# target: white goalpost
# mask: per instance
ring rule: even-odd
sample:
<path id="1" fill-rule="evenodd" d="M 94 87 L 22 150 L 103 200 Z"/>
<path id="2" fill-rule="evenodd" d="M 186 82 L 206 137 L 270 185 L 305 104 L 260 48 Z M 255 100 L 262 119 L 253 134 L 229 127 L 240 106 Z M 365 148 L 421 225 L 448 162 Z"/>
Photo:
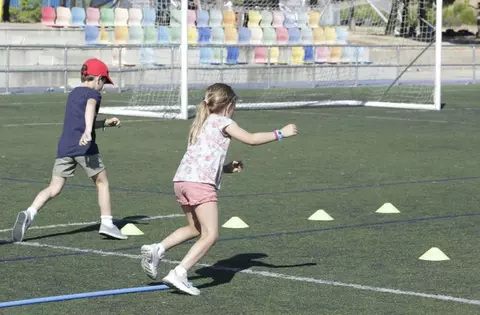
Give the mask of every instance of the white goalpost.
<path id="1" fill-rule="evenodd" d="M 156 13 L 155 25 L 143 25 L 143 33 L 155 35 L 147 36 L 138 51 L 141 62 L 128 72 L 124 80 L 131 91 L 130 100 L 126 106 L 103 107 L 100 113 L 172 119 L 187 119 L 195 115 L 196 105 L 202 100 L 204 89 L 213 83 L 222 82 L 231 85 L 240 97 L 236 108 L 246 110 L 333 106 L 361 106 L 432 110 L 441 110 L 442 30 L 442 0 L 437 0 L 433 6 L 424 0 L 186 0 L 177 3 L 173 0 L 155 0 L 150 9 Z"/>

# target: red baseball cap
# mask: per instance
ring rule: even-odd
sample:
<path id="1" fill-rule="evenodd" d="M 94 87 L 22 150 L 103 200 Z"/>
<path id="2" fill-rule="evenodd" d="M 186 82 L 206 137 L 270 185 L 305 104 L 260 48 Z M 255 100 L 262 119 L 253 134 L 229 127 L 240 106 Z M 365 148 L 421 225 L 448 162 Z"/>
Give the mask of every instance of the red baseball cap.
<path id="1" fill-rule="evenodd" d="M 86 69 L 81 73 L 84 75 L 101 76 L 106 78 L 106 84 L 113 84 L 113 82 L 110 77 L 108 68 L 105 63 L 104 63 L 100 60 L 96 58 L 91 58 L 93 59 L 89 59 L 82 65 L 86 67 Z"/>

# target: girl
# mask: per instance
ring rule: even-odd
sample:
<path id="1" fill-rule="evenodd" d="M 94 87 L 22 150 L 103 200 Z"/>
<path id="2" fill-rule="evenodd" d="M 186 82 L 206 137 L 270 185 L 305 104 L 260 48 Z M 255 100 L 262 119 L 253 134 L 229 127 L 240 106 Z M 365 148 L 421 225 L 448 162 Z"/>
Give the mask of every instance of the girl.
<path id="1" fill-rule="evenodd" d="M 141 246 L 142 259 L 141 266 L 145 273 L 152 279 L 157 279 L 157 266 L 166 251 L 190 239 L 200 236 L 199 240 L 192 246 L 179 265 L 170 271 L 163 281 L 174 286 L 179 290 L 192 295 L 199 295 L 201 290 L 190 285 L 187 279 L 187 273 L 208 251 L 215 243 L 218 238 L 218 210 L 216 190 L 220 188 L 221 177 L 222 173 L 242 172 L 243 168 L 242 162 L 234 161 L 224 166 L 224 163 L 228 148 L 232 137 L 248 145 L 259 145 L 297 135 L 296 125 L 290 124 L 276 131 L 251 134 L 240 127 L 231 118 L 234 112 L 237 97 L 231 87 L 225 84 L 217 83 L 207 88 L 204 99 L 199 105 L 199 109 L 190 129 L 187 150 L 174 177 L 174 191 L 188 221 L 188 225 L 178 229 L 167 237 L 161 243 Z"/>

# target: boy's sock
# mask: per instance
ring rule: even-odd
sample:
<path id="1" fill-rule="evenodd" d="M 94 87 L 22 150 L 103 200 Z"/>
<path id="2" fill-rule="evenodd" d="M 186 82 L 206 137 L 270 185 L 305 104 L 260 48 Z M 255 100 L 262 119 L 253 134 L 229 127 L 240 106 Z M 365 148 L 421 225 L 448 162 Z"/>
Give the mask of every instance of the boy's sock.
<path id="1" fill-rule="evenodd" d="M 112 216 L 101 216 L 101 224 L 104 225 L 109 226 L 113 226 L 113 223 Z"/>
<path id="2" fill-rule="evenodd" d="M 187 270 L 184 268 L 180 266 L 176 266 L 178 267 L 175 267 L 175 272 L 176 272 L 178 276 L 182 277 L 186 277 L 187 273 Z"/>
<path id="3" fill-rule="evenodd" d="M 165 249 L 161 243 L 159 243 L 157 244 L 158 248 L 158 253 L 161 258 L 164 255 L 165 251 Z"/>
<path id="4" fill-rule="evenodd" d="M 26 211 L 29 216 L 30 220 L 33 221 L 38 212 L 37 209 L 33 208 L 34 207 L 29 207 Z"/>

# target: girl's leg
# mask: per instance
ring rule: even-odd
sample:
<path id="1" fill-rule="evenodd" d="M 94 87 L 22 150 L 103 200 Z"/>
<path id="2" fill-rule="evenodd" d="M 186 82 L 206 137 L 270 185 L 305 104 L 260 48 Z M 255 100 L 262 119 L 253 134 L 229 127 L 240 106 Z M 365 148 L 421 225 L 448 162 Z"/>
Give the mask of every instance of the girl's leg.
<path id="1" fill-rule="evenodd" d="M 100 229 L 99 233 L 118 239 L 127 239 L 128 237 L 122 234 L 118 228 L 113 224 L 113 219 L 111 213 L 111 204 L 110 197 L 109 184 L 106 170 L 104 170 L 92 177 L 97 189 L 98 197 L 98 202 L 100 210 L 101 218 L 101 222 Z"/>
<path id="2" fill-rule="evenodd" d="M 201 234 L 200 238 L 191 248 L 181 262 L 179 266 L 187 271 L 201 259 L 217 241 L 218 237 L 218 206 L 217 202 L 208 202 L 195 207 L 195 214 L 199 222 Z"/>

